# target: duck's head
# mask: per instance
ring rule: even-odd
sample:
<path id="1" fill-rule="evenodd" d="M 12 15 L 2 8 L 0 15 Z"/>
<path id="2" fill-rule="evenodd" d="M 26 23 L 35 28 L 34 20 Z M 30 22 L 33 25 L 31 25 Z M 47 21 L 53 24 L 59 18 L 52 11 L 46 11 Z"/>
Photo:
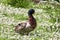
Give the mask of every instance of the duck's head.
<path id="1" fill-rule="evenodd" d="M 31 15 L 35 13 L 35 10 L 33 9 L 31 9 L 28 11 L 28 15 Z"/>

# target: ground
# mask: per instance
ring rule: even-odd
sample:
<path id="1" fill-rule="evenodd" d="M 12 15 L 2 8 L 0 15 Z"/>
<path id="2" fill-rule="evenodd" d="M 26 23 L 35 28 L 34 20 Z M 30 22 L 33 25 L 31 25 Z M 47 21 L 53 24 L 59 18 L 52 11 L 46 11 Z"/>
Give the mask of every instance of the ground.
<path id="1" fill-rule="evenodd" d="M 59 27 L 60 29 L 58 21 L 57 22 L 58 19 L 54 16 L 56 16 L 55 13 L 56 13 L 53 5 L 51 13 L 53 13 L 52 16 L 48 13 L 50 12 L 48 9 L 48 11 L 44 9 L 38 8 L 34 8 L 35 12 L 36 11 L 34 15 L 35 19 L 36 17 L 37 22 L 37 26 L 35 30 L 31 32 L 29 36 L 24 35 L 26 36 L 22 36 L 14 31 L 14 26 L 19 22 L 23 21 L 28 20 L 28 16 L 27 13 L 29 9 L 21 8 L 14 8 L 10 6 L 6 6 L 2 4 L 0 4 L 0 40 L 60 40 L 60 31 Z M 59 8 L 58 10 L 60 10 Z M 50 7 L 49 8 L 50 10 Z M 60 13 L 60 12 L 59 11 L 59 13 Z M 53 16 L 53 14 L 54 14 L 54 15 Z M 52 20 L 52 18 L 53 18 L 53 19 Z M 55 19 L 56 19 L 56 20 L 55 21 Z"/>

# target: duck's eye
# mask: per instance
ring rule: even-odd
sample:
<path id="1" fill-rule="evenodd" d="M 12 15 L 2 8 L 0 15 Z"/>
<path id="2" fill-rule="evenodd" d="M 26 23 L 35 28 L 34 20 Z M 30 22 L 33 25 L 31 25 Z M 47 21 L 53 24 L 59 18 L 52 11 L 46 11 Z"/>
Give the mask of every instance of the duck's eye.
<path id="1" fill-rule="evenodd" d="M 17 24 L 20 25 L 22 24 Z"/>

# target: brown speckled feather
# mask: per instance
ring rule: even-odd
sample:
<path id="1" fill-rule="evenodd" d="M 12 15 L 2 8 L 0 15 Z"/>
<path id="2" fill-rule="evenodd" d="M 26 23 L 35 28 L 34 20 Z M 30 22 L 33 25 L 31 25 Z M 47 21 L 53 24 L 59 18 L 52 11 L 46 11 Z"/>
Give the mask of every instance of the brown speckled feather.
<path id="1" fill-rule="evenodd" d="M 29 9 L 28 16 L 29 16 L 29 20 L 25 22 L 22 22 L 15 26 L 15 31 L 20 34 L 23 35 L 27 35 L 30 34 L 28 33 L 32 31 L 36 28 L 37 22 L 36 24 L 36 19 L 31 15 L 35 12 L 34 11 L 32 8 L 30 11 Z"/>
<path id="2" fill-rule="evenodd" d="M 15 30 L 18 34 L 19 33 L 23 35 L 26 34 L 26 35 L 31 31 L 33 30 L 32 26 L 30 25 L 29 21 L 27 22 L 19 23 L 16 27 L 15 25 Z"/>

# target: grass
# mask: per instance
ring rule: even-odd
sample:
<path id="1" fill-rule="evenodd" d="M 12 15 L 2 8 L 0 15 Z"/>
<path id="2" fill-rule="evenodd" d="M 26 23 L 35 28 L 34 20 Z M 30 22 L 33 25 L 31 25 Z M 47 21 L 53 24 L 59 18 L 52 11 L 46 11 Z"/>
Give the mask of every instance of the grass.
<path id="1" fill-rule="evenodd" d="M 3 15 L 7 17 L 14 17 L 15 20 L 27 20 L 28 19 L 26 15 L 25 17 L 24 14 L 17 14 L 17 15 L 14 13 L 10 14 L 4 13 Z"/>
<path id="2" fill-rule="evenodd" d="M 41 6 L 37 5 L 37 9 L 35 8 L 36 6 L 34 8 L 36 10 L 36 13 L 34 14 L 34 16 L 36 19 L 37 20 L 37 26 L 36 29 L 30 33 L 31 35 L 30 36 L 22 36 L 14 31 L 14 27 L 18 22 L 25 21 L 25 20 L 28 20 L 27 11 L 28 9 L 23 9 L 21 8 L 21 9 L 17 8 L 17 9 L 14 8 L 12 7 L 9 7 L 9 6 L 0 5 L 1 8 L 0 8 L 0 13 L 1 15 L 0 15 L 0 40 L 58 40 L 59 39 L 60 40 L 60 27 L 59 24 L 60 24 L 60 21 L 59 20 L 60 20 L 60 9 L 59 8 L 57 8 L 55 6 L 52 6 L 51 4 L 50 5 L 40 5 Z M 18 12 L 15 12 L 17 10 Z M 2 8 L 3 6 L 4 8 Z M 7 10 L 7 9 L 9 9 Z M 41 9 L 43 9 L 41 10 Z M 33 5 L 34 6 L 34 5 Z M 52 6 L 52 7 L 51 6 Z M 53 8 L 52 7 L 53 7 Z M 16 14 L 17 13 L 17 14 Z M 58 19 L 59 19 L 59 20 Z"/>

